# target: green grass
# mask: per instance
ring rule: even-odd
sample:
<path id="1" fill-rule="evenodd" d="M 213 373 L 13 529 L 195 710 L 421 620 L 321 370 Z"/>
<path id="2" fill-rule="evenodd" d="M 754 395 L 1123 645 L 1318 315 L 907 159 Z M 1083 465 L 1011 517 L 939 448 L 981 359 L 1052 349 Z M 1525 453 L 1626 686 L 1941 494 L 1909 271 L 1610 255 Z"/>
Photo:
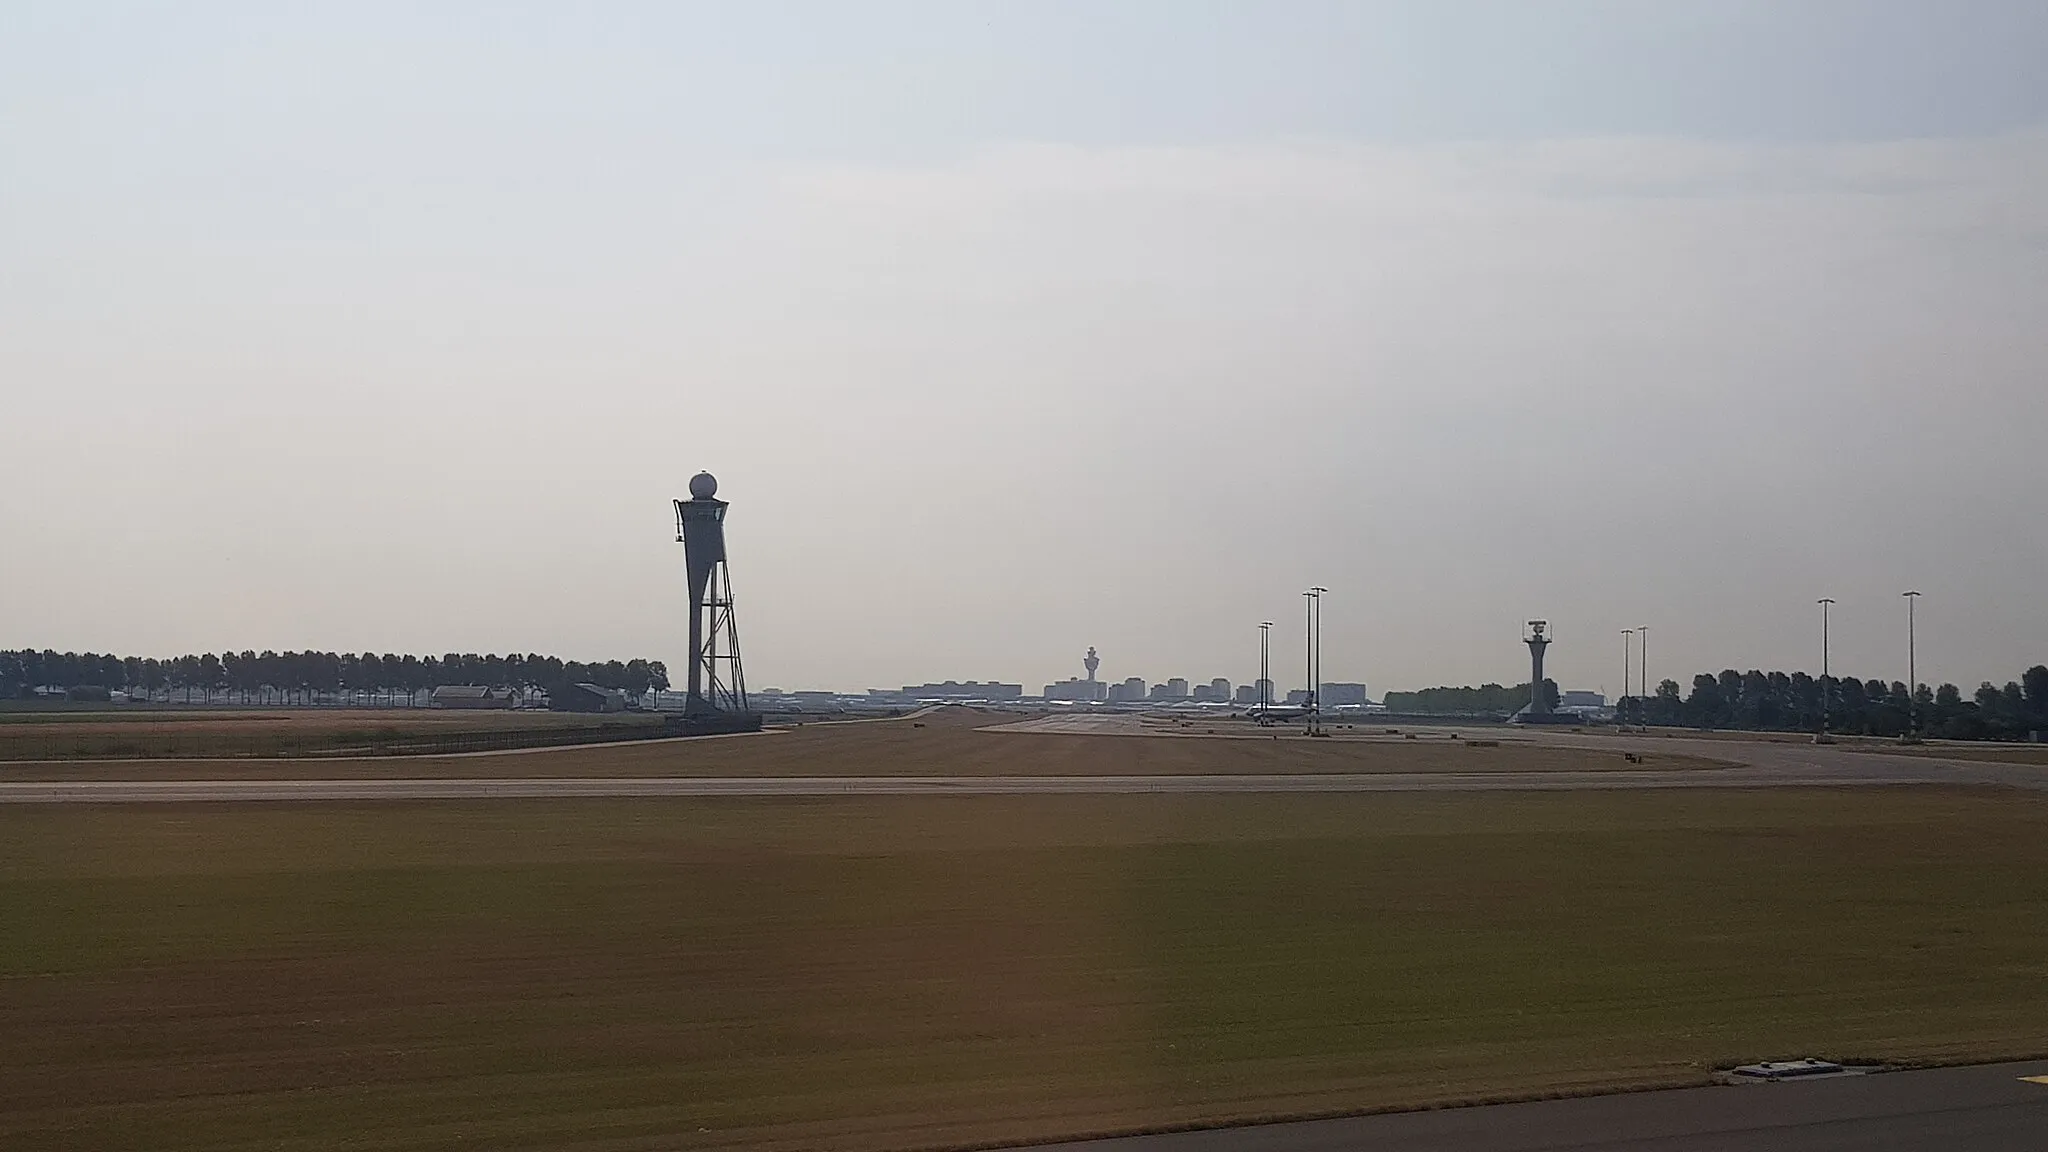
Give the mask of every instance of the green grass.
<path id="1" fill-rule="evenodd" d="M 1700 1080 L 1717 1063 L 1795 1055 L 1937 1061 L 2024 1055 L 2048 1046 L 2048 801 L 2024 794 L 1877 790 L 1294 797 L 1095 797 L 19 809 L 0 810 L 0 1147 L 363 1148 L 895 1147 Z"/>

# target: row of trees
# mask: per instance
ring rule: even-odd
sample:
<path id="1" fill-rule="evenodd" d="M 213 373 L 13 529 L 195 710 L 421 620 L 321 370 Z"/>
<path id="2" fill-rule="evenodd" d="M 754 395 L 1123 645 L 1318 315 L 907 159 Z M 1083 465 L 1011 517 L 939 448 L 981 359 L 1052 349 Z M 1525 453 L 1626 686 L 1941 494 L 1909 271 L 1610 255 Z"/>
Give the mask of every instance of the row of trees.
<path id="1" fill-rule="evenodd" d="M 1922 736 L 1957 739 L 2023 739 L 2048 727 L 2048 666 L 2036 665 L 2002 687 L 1984 681 L 1968 699 L 1955 684 L 1919 685 L 1911 694 L 1903 682 L 1830 677 L 1816 679 L 1805 673 L 1724 670 L 1717 675 L 1701 673 L 1693 678 L 1691 692 L 1683 697 L 1677 681 L 1664 679 L 1653 696 L 1625 698 L 1618 711 L 1623 722 L 1663 725 L 1769 731 L 1819 731 L 1825 710 L 1827 726 L 1834 732 L 1888 737 L 1905 734 L 1916 725 Z"/>
<path id="2" fill-rule="evenodd" d="M 1389 712 L 1405 714 L 1487 715 L 1492 714 L 1513 714 L 1531 702 L 1529 682 L 1510 687 L 1490 682 L 1478 687 L 1437 687 L 1411 692 L 1387 692 L 1383 702 Z M 1544 685 L 1546 697 L 1553 708 L 1560 698 L 1556 682 L 1545 678 Z"/>
<path id="3" fill-rule="evenodd" d="M 0 699 L 33 693 L 36 689 L 124 691 L 145 699 L 188 702 L 297 703 L 337 702 L 417 704 L 421 693 L 443 685 L 478 685 L 530 695 L 569 683 L 592 683 L 636 695 L 670 686 L 664 662 L 641 659 L 586 663 L 533 654 L 486 655 L 449 653 L 441 657 L 366 653 L 244 651 L 182 656 L 166 659 L 88 653 L 23 650 L 0 652 Z"/>

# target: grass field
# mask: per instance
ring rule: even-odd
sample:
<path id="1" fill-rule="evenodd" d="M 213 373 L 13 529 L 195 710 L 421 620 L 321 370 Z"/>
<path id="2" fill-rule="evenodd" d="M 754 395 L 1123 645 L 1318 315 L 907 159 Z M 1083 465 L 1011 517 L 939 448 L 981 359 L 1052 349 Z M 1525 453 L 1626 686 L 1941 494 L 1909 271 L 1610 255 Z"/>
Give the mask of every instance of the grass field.
<path id="1" fill-rule="evenodd" d="M 268 757 L 398 752 L 515 746 L 526 740 L 585 738 L 598 731 L 623 735 L 660 724 L 658 715 L 634 713 L 595 715 L 525 711 L 398 709 L 372 710 L 268 709 L 241 710 L 152 708 L 129 711 L 38 711 L 0 712 L 0 762 L 45 759 Z"/>
<path id="2" fill-rule="evenodd" d="M 1214 797 L 1164 796 L 0 809 L 0 1148 L 873 1148 L 936 1145 L 1165 1124 L 1698 1081 L 1717 1063 L 1794 1054 L 1918 1061 L 2017 1056 L 2048 1047 L 2048 797 L 1896 788 L 1834 791 Z"/>
<path id="3" fill-rule="evenodd" d="M 1444 734 L 1416 740 L 1322 740 L 1291 733 L 1272 740 L 1062 735 L 976 731 L 982 726 L 1016 720 L 1017 716 L 948 708 L 918 721 L 886 720 L 810 724 L 760 736 L 684 740 L 531 751 L 509 756 L 275 760 L 260 759 L 0 764 L 0 779 L 95 778 L 99 779 L 549 776 L 568 777 L 867 775 L 1058 775 L 1313 772 L 1543 771 L 1638 768 L 1713 768 L 1720 762 L 1649 752 L 1643 765 L 1628 764 L 1620 751 L 1531 746 L 1497 734 L 1498 747 L 1470 747 Z"/>
<path id="4" fill-rule="evenodd" d="M 1895 741 L 1854 750 L 1887 754 L 1991 762 L 2027 764 L 2048 766 L 2048 745 L 2024 743 L 1986 742 L 1942 742 L 1917 745 L 1899 745 Z"/>

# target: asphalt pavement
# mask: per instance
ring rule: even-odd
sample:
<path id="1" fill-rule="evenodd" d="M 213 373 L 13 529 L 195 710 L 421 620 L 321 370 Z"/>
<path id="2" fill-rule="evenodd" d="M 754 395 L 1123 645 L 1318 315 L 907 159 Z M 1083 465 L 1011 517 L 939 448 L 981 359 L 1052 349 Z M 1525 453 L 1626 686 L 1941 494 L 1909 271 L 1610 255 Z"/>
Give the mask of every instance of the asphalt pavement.
<path id="1" fill-rule="evenodd" d="M 1509 743 L 1580 748 L 1617 759 L 1628 750 L 1735 762 L 1726 767 L 1628 768 L 1553 771 L 1316 773 L 1042 776 L 916 776 L 549 778 L 446 778 L 267 780 L 0 780 L 0 803 L 179 803 L 209 801 L 321 801 L 752 796 L 842 796 L 1367 793 L 1915 785 L 1987 785 L 2048 790 L 2048 765 L 1895 754 L 1854 747 L 1667 736 L 1588 735 L 1534 730 L 1488 731 L 1487 738 Z M 988 730 L 1125 737 L 1243 739 L 1239 736 L 1181 735 L 1140 727 L 1135 717 L 1052 717 Z"/>
<path id="2" fill-rule="evenodd" d="M 1382 1149 L 1421 1152 L 1933 1152 L 2041 1152 L 2048 1147 L 2048 1083 L 2032 1083 L 2022 1077 L 2048 1077 L 2048 1061 L 1640 1093 L 1186 1132 L 1041 1146 L 1039 1152 L 1341 1152 Z"/>

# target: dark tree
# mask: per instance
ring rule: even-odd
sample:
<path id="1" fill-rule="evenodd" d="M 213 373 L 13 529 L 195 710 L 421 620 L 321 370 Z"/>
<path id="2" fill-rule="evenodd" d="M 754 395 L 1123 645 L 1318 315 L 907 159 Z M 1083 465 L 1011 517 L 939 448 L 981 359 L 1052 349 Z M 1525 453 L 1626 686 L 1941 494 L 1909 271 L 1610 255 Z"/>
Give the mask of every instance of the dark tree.
<path id="1" fill-rule="evenodd" d="M 2027 715 L 2031 723 L 2038 726 L 2048 721 L 2048 666 L 2036 665 L 2024 671 L 2021 681 L 2023 695 L 2027 708 Z"/>

